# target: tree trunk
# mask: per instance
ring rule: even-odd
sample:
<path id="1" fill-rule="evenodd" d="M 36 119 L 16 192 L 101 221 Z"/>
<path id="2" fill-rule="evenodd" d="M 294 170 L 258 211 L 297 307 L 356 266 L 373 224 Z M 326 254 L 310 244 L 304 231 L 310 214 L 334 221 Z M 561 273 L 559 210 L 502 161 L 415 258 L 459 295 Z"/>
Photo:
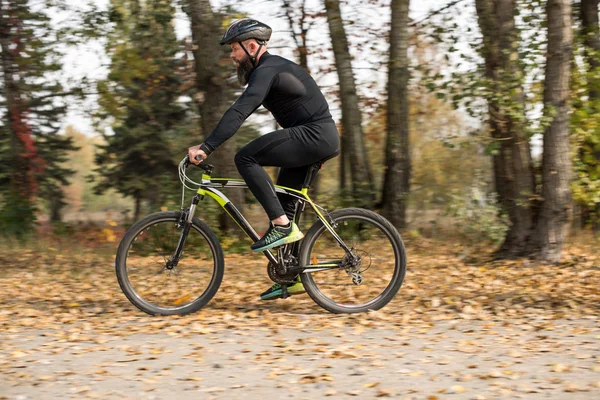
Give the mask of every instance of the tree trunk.
<path id="1" fill-rule="evenodd" d="M 141 216 L 141 199 L 142 201 L 141 194 L 137 191 L 134 195 L 135 205 L 134 212 L 133 221 L 139 221 L 139 220 Z"/>
<path id="2" fill-rule="evenodd" d="M 370 207 L 374 204 L 375 194 L 373 176 L 368 162 L 362 128 L 362 121 L 352 68 L 347 39 L 340 10 L 339 0 L 325 0 L 327 18 L 339 81 L 342 110 L 342 117 L 343 135 L 345 136 L 344 151 L 348 151 L 352 181 L 353 194 L 357 206 Z"/>
<path id="3" fill-rule="evenodd" d="M 6 101 L 6 107 L 9 111 L 5 115 L 7 129 L 10 133 L 11 138 L 10 143 L 11 148 L 10 153 L 11 158 L 20 153 L 16 135 L 12 130 L 13 125 L 10 110 L 16 109 L 16 101 L 18 89 L 14 78 L 16 75 L 14 59 L 13 55 L 10 49 L 11 34 L 10 30 L 11 28 L 8 22 L 9 14 L 8 8 L 4 0 L 0 0 L 0 52 L 2 72 L 4 82 L 2 90 L 2 94 Z M 13 160 L 8 161 L 12 162 Z"/>
<path id="4" fill-rule="evenodd" d="M 23 117 L 21 103 L 19 87 L 15 77 L 18 76 L 18 69 L 15 57 L 15 50 L 11 50 L 11 43 L 18 39 L 13 36 L 14 22 L 10 24 L 11 12 L 9 3 L 4 0 L 0 0 L 0 53 L 2 73 L 4 82 L 1 95 L 5 98 L 7 111 L 4 116 L 6 128 L 10 137 L 10 142 L 9 160 L 4 160 L 11 165 L 11 174 L 10 179 L 11 189 L 25 198 L 31 195 L 26 172 L 27 170 L 27 165 L 22 155 L 25 150 L 22 142 L 19 138 L 18 128 Z"/>
<path id="5" fill-rule="evenodd" d="M 572 52 L 571 0 L 548 0 L 547 6 L 548 46 L 545 73 L 544 100 L 544 114 L 554 116 L 544 134 L 542 170 L 542 204 L 536 234 L 540 249 L 540 257 L 544 260 L 552 262 L 560 261 L 563 244 L 567 235 L 572 208 L 570 187 L 571 167 L 569 139 L 569 107 L 568 102 L 569 90 L 570 67 Z"/>
<path id="6" fill-rule="evenodd" d="M 205 138 L 212 132 L 229 106 L 231 90 L 227 82 L 227 77 L 233 73 L 233 64 L 227 62 L 228 54 L 228 46 L 220 46 L 219 42 L 223 29 L 221 16 L 213 12 L 209 0 L 188 0 L 195 60 L 197 93 L 196 100 L 199 105 L 201 117 L 201 129 Z M 210 158 L 209 162 L 214 165 L 219 176 L 228 177 L 233 177 L 239 174 L 232 158 L 236 151 L 234 140 L 229 140 L 221 145 Z M 237 230 L 237 224 L 225 213 L 221 213 L 220 218 L 220 227 L 222 231 Z M 243 212 L 244 198 L 243 192 L 238 190 L 227 193 L 229 198 L 241 212 Z"/>
<path id="7" fill-rule="evenodd" d="M 347 156 L 346 158 L 347 150 L 346 152 L 347 144 L 347 140 L 344 134 L 343 129 L 343 125 L 340 131 L 341 136 L 340 139 L 340 155 L 338 156 L 339 166 L 339 188 L 343 193 L 347 188 L 347 180 L 346 176 Z"/>
<path id="8" fill-rule="evenodd" d="M 386 156 L 382 200 L 382 214 L 395 226 L 400 229 L 405 228 L 406 222 L 406 211 L 409 191 L 411 167 L 409 145 L 409 119 L 408 82 L 409 78 L 407 49 L 408 45 L 408 14 L 410 0 L 392 0 L 391 7 L 390 56 L 388 66 L 388 78 L 387 91 L 388 95 L 387 112 L 387 129 Z"/>
<path id="9" fill-rule="evenodd" d="M 65 204 L 62 200 L 61 195 L 52 196 L 49 200 L 50 210 L 50 222 L 55 223 L 62 221 L 62 209 Z"/>
<path id="10" fill-rule="evenodd" d="M 531 246 L 534 215 L 534 206 L 532 199 L 535 192 L 535 182 L 529 142 L 524 132 L 525 110 L 525 102 L 522 88 L 523 72 L 518 63 L 518 42 L 519 34 L 515 26 L 516 0 L 476 0 L 478 22 L 483 35 L 484 46 L 482 51 L 485 62 L 485 74 L 492 90 L 488 100 L 489 120 L 492 137 L 497 140 L 497 153 L 493 159 L 496 191 L 502 208 L 507 212 L 511 225 L 504 242 L 496 254 L 501 257 L 514 257 L 529 254 L 532 250 Z"/>

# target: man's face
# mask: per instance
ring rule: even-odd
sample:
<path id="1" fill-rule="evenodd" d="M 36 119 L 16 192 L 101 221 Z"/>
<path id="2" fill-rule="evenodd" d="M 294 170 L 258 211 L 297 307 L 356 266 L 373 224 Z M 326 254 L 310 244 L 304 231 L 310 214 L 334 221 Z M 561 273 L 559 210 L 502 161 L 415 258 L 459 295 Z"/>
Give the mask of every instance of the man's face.
<path id="1" fill-rule="evenodd" d="M 231 50 L 230 57 L 233 61 L 236 66 L 238 79 L 240 85 L 245 86 L 248 82 L 250 75 L 252 71 L 253 67 L 252 63 L 249 57 L 240 45 L 239 43 L 235 42 L 231 44 Z M 255 49 L 254 48 L 253 42 L 248 41 L 244 43 L 244 45 L 250 54 L 254 54 Z"/>

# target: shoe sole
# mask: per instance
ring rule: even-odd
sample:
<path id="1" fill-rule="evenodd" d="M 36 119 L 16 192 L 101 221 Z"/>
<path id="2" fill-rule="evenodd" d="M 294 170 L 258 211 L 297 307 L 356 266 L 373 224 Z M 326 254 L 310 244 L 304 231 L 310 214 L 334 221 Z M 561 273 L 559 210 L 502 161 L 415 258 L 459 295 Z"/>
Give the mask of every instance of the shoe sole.
<path id="1" fill-rule="evenodd" d="M 252 249 L 252 251 L 256 252 L 260 252 L 276 247 L 295 242 L 301 240 L 304 236 L 302 232 L 298 231 L 289 235 L 284 238 L 278 240 L 269 245 L 261 247 L 261 248 Z"/>

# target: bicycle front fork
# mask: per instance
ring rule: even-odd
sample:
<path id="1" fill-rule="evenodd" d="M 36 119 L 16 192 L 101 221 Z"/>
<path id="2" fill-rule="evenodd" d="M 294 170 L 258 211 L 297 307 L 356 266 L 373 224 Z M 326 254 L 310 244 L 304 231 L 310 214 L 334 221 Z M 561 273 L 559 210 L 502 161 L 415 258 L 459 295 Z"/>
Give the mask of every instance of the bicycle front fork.
<path id="1" fill-rule="evenodd" d="M 166 265 L 167 269 L 172 269 L 178 265 L 185 242 L 192 225 L 193 218 L 196 207 L 198 203 L 201 199 L 200 195 L 196 194 L 192 199 L 192 203 L 189 209 L 183 214 L 178 223 L 178 228 L 183 228 L 175 251 L 171 259 L 167 261 Z"/>

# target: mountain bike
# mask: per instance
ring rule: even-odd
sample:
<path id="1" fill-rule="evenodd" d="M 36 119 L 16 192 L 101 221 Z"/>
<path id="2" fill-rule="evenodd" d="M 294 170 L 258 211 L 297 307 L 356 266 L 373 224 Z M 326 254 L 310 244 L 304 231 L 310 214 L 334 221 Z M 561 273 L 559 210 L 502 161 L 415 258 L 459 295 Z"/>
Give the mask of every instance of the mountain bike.
<path id="1" fill-rule="evenodd" d="M 307 205 L 311 207 L 318 218 L 306 232 L 302 240 L 262 252 L 268 260 L 267 273 L 271 280 L 282 285 L 282 297 L 288 297 L 287 286 L 293 284 L 299 275 L 308 295 L 319 305 L 332 313 L 354 313 L 380 309 L 391 301 L 402 285 L 406 271 L 406 253 L 401 237 L 393 225 L 382 216 L 370 210 L 358 208 L 345 208 L 329 212 L 309 198 L 308 190 L 326 159 L 310 166 L 302 188 L 296 189 L 275 185 L 275 191 L 297 198 L 294 220 L 298 225 Z M 203 170 L 199 183 L 187 176 L 187 168 L 193 165 L 187 155 L 178 166 L 182 189 L 181 211 L 158 212 L 147 216 L 132 225 L 121 240 L 116 255 L 116 273 L 121 289 L 133 305 L 151 315 L 181 315 L 194 312 L 205 306 L 217 293 L 224 275 L 224 254 L 219 240 L 211 228 L 201 220 L 204 211 L 197 205 L 207 196 L 215 200 L 248 236 L 254 242 L 260 238 L 248 221 L 219 189 L 226 188 L 248 188 L 242 179 L 212 178 L 213 166 L 202 163 L 196 166 Z M 190 205 L 185 209 L 185 189 L 196 191 Z"/>

